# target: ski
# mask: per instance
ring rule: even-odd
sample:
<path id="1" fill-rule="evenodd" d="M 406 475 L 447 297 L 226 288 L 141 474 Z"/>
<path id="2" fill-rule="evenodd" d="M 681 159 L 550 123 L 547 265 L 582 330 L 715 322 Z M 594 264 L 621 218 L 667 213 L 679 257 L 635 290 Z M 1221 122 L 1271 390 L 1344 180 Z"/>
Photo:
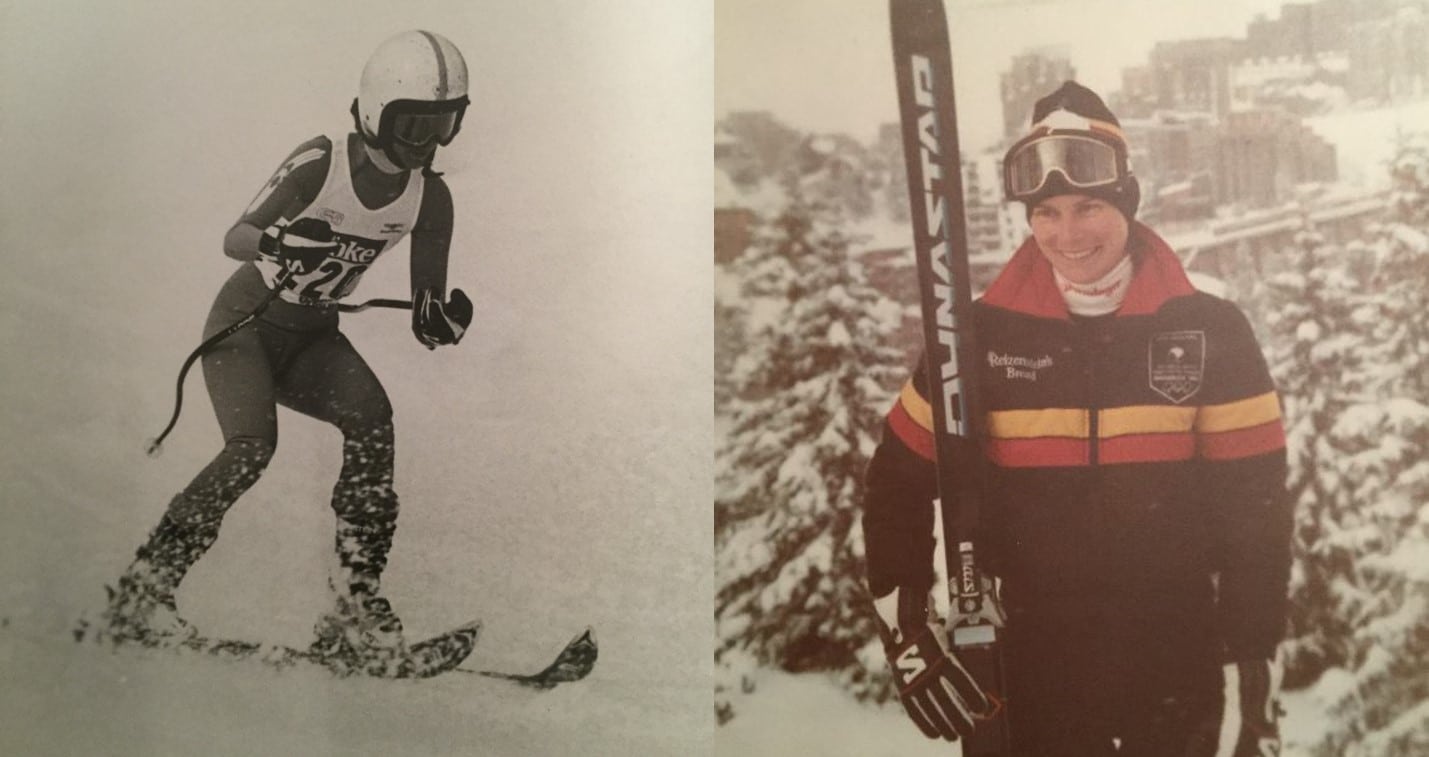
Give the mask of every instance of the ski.
<path id="1" fill-rule="evenodd" d="M 950 612 L 946 627 L 952 649 L 993 703 L 992 710 L 979 716 L 974 733 L 966 739 L 962 750 L 970 757 L 987 757 L 1009 754 L 1010 736 L 998 634 L 1001 624 L 990 578 L 984 575 L 973 535 L 983 500 L 983 459 L 979 444 L 982 407 L 978 384 L 973 378 L 978 355 L 972 325 L 972 303 L 948 24 L 941 0 L 890 0 L 890 22 L 924 335 L 924 350 L 935 435 L 937 479 L 946 559 Z"/>
<path id="2" fill-rule="evenodd" d="M 215 637 L 196 636 L 167 642 L 151 642 L 119 639 L 82 619 L 73 633 L 77 642 L 92 641 L 116 647 L 134 647 L 198 655 L 227 660 L 257 662 L 280 670 L 302 665 L 319 666 L 340 677 L 361 676 L 380 678 L 430 678 L 456 669 L 473 651 L 481 630 L 481 621 L 473 621 L 407 646 L 406 655 L 387 657 L 359 657 L 352 655 L 328 655 L 309 649 L 301 649 L 284 645 Z"/>
<path id="3" fill-rule="evenodd" d="M 480 634 L 481 622 L 474 621 L 410 645 L 405 656 L 391 659 L 355 659 L 351 657 L 329 656 L 310 650 L 252 641 L 199 636 L 170 643 L 152 643 L 118 639 L 82 618 L 73 633 L 77 642 L 90 641 L 114 647 L 131 647 L 197 655 L 234 661 L 255 662 L 280 670 L 306 665 L 323 668 L 339 677 L 361 676 L 398 679 L 422 679 L 453 672 L 484 676 L 507 681 L 523 687 L 543 690 L 585 678 L 592 670 L 599 655 L 593 629 L 588 627 L 574 637 L 547 667 L 534 675 L 458 667 L 470 657 Z"/>
<path id="4" fill-rule="evenodd" d="M 586 677 L 592 670 L 598 656 L 598 651 L 593 629 L 588 627 L 581 633 L 576 635 L 562 650 L 553 662 L 540 672 L 527 675 L 485 670 L 473 670 L 465 668 L 456 668 L 460 672 L 467 673 L 510 681 L 519 685 L 540 690 L 548 690 L 561 683 L 574 682 Z"/>

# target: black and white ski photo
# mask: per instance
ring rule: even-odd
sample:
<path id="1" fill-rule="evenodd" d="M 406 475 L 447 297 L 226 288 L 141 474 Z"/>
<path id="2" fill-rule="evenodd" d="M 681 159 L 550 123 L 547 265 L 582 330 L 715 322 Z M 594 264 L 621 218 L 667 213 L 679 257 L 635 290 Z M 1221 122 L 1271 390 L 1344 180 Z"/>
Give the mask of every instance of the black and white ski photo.
<path id="1" fill-rule="evenodd" d="M 569 0 L 396 3 L 17 1 L 0 6 L 0 244 L 9 270 L 0 287 L 4 451 L 0 455 L 0 755 L 338 755 L 699 754 L 712 748 L 710 641 L 713 333 L 709 248 L 713 46 L 711 5 Z"/>
<path id="2" fill-rule="evenodd" d="M 1418 0 L 1147 0 L 1135 4 L 1105 0 L 721 0 L 714 5 L 715 754 L 732 756 L 823 755 L 1394 757 L 1429 754 L 1429 277 L 1429 3 Z"/>

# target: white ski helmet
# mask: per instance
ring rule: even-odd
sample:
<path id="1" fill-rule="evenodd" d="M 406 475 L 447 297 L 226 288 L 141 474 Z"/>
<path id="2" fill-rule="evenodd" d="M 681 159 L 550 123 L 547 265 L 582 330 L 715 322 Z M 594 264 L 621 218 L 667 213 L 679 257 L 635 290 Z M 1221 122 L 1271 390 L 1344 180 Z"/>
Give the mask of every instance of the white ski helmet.
<path id="1" fill-rule="evenodd" d="M 380 45 L 366 63 L 352 111 L 358 130 L 372 147 L 387 149 L 395 140 L 414 145 L 421 145 L 434 140 L 445 147 L 457 133 L 468 102 L 468 72 L 463 56 L 452 42 L 439 34 L 422 30 L 412 30 L 391 37 Z"/>

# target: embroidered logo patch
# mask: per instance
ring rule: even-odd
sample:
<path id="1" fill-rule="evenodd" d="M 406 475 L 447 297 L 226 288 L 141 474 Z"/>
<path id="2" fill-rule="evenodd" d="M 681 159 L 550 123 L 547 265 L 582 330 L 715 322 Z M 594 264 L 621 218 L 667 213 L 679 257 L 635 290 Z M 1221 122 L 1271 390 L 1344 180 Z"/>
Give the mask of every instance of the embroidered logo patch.
<path id="1" fill-rule="evenodd" d="M 344 218 L 343 214 L 335 210 L 328 208 L 321 208 L 318 212 L 318 217 L 329 222 L 329 224 L 334 227 L 342 225 Z"/>
<path id="2" fill-rule="evenodd" d="M 1161 332 L 1150 337 L 1148 352 L 1148 371 L 1150 388 L 1174 403 L 1180 404 L 1199 392 L 1203 379 L 1206 347 L 1205 333 L 1201 331 Z"/>

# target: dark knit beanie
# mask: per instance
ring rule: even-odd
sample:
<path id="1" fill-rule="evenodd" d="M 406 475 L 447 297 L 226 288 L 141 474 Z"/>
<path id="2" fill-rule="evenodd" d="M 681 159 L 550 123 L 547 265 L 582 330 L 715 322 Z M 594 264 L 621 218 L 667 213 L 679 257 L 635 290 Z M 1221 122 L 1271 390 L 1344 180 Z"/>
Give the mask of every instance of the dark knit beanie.
<path id="1" fill-rule="evenodd" d="M 1037 101 L 1034 106 L 1028 136 L 1039 133 L 1094 133 L 1104 139 L 1109 138 L 1118 143 L 1122 156 L 1127 154 L 1127 145 L 1118 120 L 1098 95 L 1090 89 L 1073 81 L 1066 81 L 1061 87 Z M 1024 201 L 1029 218 L 1033 207 L 1043 199 L 1061 194 L 1083 194 L 1101 199 L 1116 207 L 1129 221 L 1134 218 L 1139 205 L 1140 195 L 1139 183 L 1129 171 L 1124 179 L 1110 186 L 1090 188 L 1079 188 L 1069 185 L 1055 174 L 1041 193 Z M 1048 118 L 1058 111 L 1065 111 L 1086 120 L 1090 124 L 1071 126 Z"/>

